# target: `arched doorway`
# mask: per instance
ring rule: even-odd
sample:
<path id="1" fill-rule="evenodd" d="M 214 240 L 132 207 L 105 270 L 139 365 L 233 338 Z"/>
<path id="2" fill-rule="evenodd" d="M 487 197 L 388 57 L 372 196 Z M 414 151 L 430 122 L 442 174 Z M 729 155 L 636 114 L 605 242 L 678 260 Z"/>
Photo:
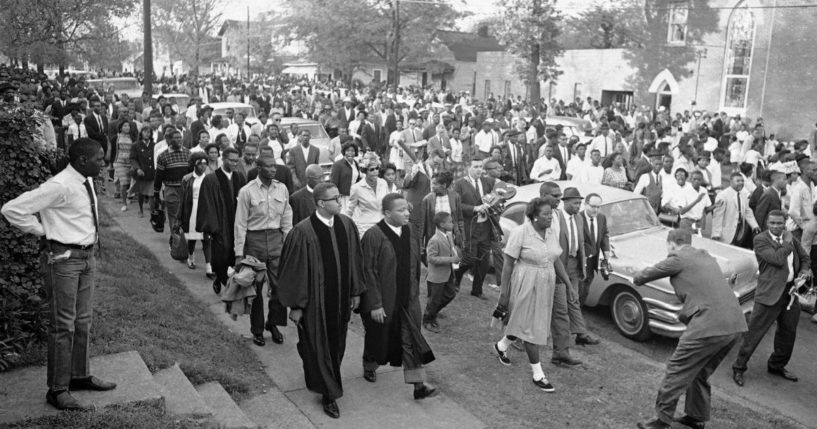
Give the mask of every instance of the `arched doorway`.
<path id="1" fill-rule="evenodd" d="M 653 94 L 655 94 L 655 102 L 653 107 L 657 110 L 662 106 L 669 111 L 671 109 L 672 101 L 672 96 L 679 92 L 679 86 L 677 81 L 668 69 L 665 69 L 657 75 L 650 86 L 648 91 Z"/>

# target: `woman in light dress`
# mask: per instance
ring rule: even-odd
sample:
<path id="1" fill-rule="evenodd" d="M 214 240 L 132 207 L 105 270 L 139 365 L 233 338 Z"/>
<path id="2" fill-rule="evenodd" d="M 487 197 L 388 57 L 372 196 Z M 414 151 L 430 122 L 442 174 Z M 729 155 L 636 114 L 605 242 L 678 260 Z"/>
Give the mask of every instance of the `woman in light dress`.
<path id="1" fill-rule="evenodd" d="M 198 203 L 201 185 L 208 169 L 208 159 L 204 152 L 195 152 L 190 155 L 189 162 L 193 170 L 182 179 L 181 203 L 179 209 L 178 219 L 187 241 L 188 255 L 187 265 L 191 270 L 196 268 L 194 252 L 195 254 L 196 241 L 202 241 L 202 246 L 206 264 L 206 273 L 207 277 L 212 277 L 213 273 L 210 263 L 210 241 L 205 239 L 204 235 L 196 229 Z"/>
<path id="2" fill-rule="evenodd" d="M 551 197 L 534 198 L 527 206 L 526 215 L 529 221 L 517 227 L 510 233 L 506 247 L 501 284 L 508 287 L 501 291 L 500 300 L 494 315 L 507 320 L 503 338 L 492 347 L 503 365 L 512 365 L 507 353 L 510 345 L 517 339 L 522 340 L 533 374 L 533 385 L 546 392 L 556 391 L 542 370 L 539 357 L 541 347 L 546 345 L 550 330 L 555 284 L 557 276 L 568 288 L 572 287 L 564 266 L 559 258 L 561 251 L 558 240 L 550 227 L 553 220 L 553 208 L 559 203 Z"/>
<path id="3" fill-rule="evenodd" d="M 130 131 L 131 122 L 123 121 L 119 125 L 115 143 L 116 145 L 116 158 L 113 162 L 114 174 L 114 180 L 120 184 L 120 194 L 123 205 L 121 209 L 124 213 L 128 208 L 128 193 L 131 183 L 131 177 L 133 173 L 131 166 L 131 148 L 134 142 L 131 138 Z"/>

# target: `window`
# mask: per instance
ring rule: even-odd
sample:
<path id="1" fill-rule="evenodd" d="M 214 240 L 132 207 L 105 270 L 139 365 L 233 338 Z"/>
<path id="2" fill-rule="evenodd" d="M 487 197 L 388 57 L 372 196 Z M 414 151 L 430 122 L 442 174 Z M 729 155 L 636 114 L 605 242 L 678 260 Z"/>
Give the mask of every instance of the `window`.
<path id="1" fill-rule="evenodd" d="M 376 82 L 380 82 L 382 77 L 382 70 L 378 69 L 374 69 L 376 70 L 373 70 L 373 81 Z"/>
<path id="2" fill-rule="evenodd" d="M 504 95 L 505 97 L 509 97 L 511 92 L 511 81 L 507 80 L 506 80 L 504 84 Z"/>
<path id="3" fill-rule="evenodd" d="M 733 11 L 728 26 L 722 101 L 722 109 L 727 110 L 732 110 L 732 114 L 745 113 L 749 80 L 755 30 L 755 22 L 752 13 L 745 4 Z"/>
<path id="4" fill-rule="evenodd" d="M 488 100 L 490 98 L 491 90 L 491 81 L 489 80 L 485 80 L 484 87 L 484 100 Z"/>
<path id="5" fill-rule="evenodd" d="M 689 2 L 686 0 L 673 0 L 669 2 L 668 15 L 668 31 L 667 42 L 670 44 L 683 45 L 686 41 L 687 23 L 689 6 Z"/>

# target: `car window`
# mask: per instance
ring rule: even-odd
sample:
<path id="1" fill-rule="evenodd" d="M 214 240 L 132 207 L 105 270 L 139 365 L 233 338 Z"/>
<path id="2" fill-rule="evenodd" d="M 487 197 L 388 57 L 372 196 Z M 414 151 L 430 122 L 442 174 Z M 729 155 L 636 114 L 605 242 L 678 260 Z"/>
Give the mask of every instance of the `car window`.
<path id="1" fill-rule="evenodd" d="M 311 138 L 315 139 L 318 138 L 329 138 L 328 134 L 325 131 L 323 127 L 319 124 L 299 124 L 299 130 L 307 130 L 310 132 Z"/>
<path id="2" fill-rule="evenodd" d="M 525 218 L 525 214 L 527 206 L 527 203 L 516 203 L 507 207 L 503 213 L 502 216 L 518 224 L 522 224 Z"/>
<path id="3" fill-rule="evenodd" d="M 604 214 L 608 221 L 609 232 L 611 236 L 615 236 L 661 225 L 655 213 L 649 205 L 646 199 L 641 199 L 633 199 L 620 201 L 603 205 L 600 210 Z"/>

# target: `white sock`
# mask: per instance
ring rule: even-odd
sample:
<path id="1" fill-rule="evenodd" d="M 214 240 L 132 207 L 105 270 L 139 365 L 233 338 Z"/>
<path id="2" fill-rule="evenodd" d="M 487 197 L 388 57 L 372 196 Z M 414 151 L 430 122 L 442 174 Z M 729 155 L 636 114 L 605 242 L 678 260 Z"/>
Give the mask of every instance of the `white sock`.
<path id="1" fill-rule="evenodd" d="M 530 364 L 532 370 L 533 376 L 533 380 L 536 381 L 541 380 L 545 378 L 545 376 L 540 363 L 536 362 L 538 363 L 532 364 Z"/>
<path id="2" fill-rule="evenodd" d="M 497 343 L 497 348 L 502 352 L 508 351 L 507 350 L 510 345 L 511 345 L 512 341 L 510 340 L 505 336 L 503 336 L 501 340 Z"/>

